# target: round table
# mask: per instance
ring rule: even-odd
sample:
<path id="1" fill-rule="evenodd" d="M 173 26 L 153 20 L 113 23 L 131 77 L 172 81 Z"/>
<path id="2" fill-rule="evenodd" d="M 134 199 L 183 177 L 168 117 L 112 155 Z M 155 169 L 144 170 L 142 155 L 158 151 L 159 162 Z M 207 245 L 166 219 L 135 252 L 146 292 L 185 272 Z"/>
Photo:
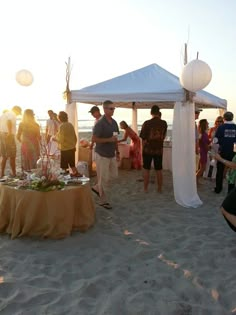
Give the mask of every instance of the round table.
<path id="1" fill-rule="evenodd" d="M 73 230 L 78 230 L 84 232 L 94 224 L 95 220 L 95 208 L 93 198 L 91 191 L 90 184 L 86 183 L 78 186 L 69 186 L 62 190 L 56 190 L 47 192 L 43 192 L 31 190 L 23 190 L 3 184 L 0 185 L 0 232 L 10 234 L 12 238 L 18 237 L 26 235 L 31 236 L 37 236 L 56 239 L 63 238 L 71 234 Z"/>

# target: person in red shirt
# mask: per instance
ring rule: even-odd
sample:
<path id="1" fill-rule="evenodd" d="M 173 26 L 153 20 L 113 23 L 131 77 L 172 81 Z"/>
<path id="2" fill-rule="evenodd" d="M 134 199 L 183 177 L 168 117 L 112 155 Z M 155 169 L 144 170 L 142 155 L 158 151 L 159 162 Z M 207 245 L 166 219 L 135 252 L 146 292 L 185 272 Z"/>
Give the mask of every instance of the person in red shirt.
<path id="1" fill-rule="evenodd" d="M 117 142 L 122 142 L 127 140 L 127 138 L 130 138 L 131 139 L 130 148 L 130 153 L 131 165 L 133 169 L 141 169 L 141 162 L 142 158 L 141 153 L 141 141 L 139 137 L 134 130 L 130 127 L 128 125 L 125 121 L 121 121 L 120 124 L 120 128 L 124 130 L 124 135 L 122 139 Z"/>

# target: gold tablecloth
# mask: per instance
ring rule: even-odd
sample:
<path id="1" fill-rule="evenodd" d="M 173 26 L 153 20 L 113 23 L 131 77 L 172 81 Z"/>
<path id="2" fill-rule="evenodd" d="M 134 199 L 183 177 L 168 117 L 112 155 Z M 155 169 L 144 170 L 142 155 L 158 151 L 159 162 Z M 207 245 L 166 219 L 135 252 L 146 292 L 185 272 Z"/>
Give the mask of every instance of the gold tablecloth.
<path id="1" fill-rule="evenodd" d="M 88 183 L 84 185 L 67 187 L 63 190 L 44 192 L 37 191 L 16 189 L 2 184 L 0 186 L 0 232 L 8 233 L 13 238 L 26 235 L 31 236 L 39 236 L 48 238 L 59 239 L 70 235 L 72 231 L 77 230 L 84 232 L 95 223 L 95 208 L 93 199 L 90 187 Z"/>

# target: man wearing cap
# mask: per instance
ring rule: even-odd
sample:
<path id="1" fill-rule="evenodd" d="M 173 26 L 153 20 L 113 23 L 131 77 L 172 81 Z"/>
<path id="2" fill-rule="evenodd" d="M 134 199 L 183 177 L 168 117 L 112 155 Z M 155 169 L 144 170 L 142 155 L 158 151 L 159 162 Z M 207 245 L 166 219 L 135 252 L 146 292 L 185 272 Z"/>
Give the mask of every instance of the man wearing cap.
<path id="1" fill-rule="evenodd" d="M 157 191 L 161 193 L 162 191 L 163 178 L 162 171 L 163 146 L 164 139 L 166 135 L 167 129 L 167 124 L 165 120 L 161 120 L 160 115 L 159 107 L 156 105 L 152 105 L 151 111 L 152 119 L 145 121 L 142 126 L 140 134 L 140 138 L 142 138 L 143 153 L 144 185 L 144 192 L 148 192 L 148 186 L 149 182 L 150 172 L 152 161 L 154 162 L 154 167 L 156 171 L 157 187 Z"/>
<path id="2" fill-rule="evenodd" d="M 97 177 L 97 184 L 92 187 L 92 191 L 98 195 L 100 199 L 99 204 L 103 207 L 107 209 L 113 209 L 107 199 L 107 193 L 109 185 L 110 180 L 118 176 L 118 172 L 117 161 L 119 160 L 118 141 L 117 136 L 119 132 L 118 124 L 112 117 L 114 113 L 115 108 L 113 102 L 107 99 L 103 104 L 104 115 L 98 120 L 93 129 L 93 140 L 96 144 L 95 150 L 96 154 L 95 159 L 96 159 Z"/>
<path id="3" fill-rule="evenodd" d="M 219 144 L 219 153 L 222 158 L 226 160 L 232 160 L 235 154 L 234 149 L 234 143 L 236 143 L 236 126 L 233 121 L 234 116 L 232 112 L 225 112 L 223 116 L 224 122 L 224 124 L 220 125 L 217 129 L 215 136 L 214 141 Z M 221 162 L 218 159 L 217 163 L 216 184 L 214 191 L 215 193 L 219 193 L 222 191 L 223 185 L 223 181 L 225 165 Z"/>
<path id="4" fill-rule="evenodd" d="M 2 160 L 1 163 L 1 173 L 0 177 L 3 177 L 4 175 L 7 160 L 9 157 L 12 174 L 13 177 L 17 176 L 16 175 L 16 165 L 15 161 L 16 157 L 16 143 L 15 139 L 16 131 L 16 117 L 21 114 L 22 109 L 18 106 L 14 106 L 11 110 L 4 113 L 1 118 L 1 132 L 0 143 Z"/>
<path id="5" fill-rule="evenodd" d="M 97 106 L 93 106 L 90 110 L 89 113 L 91 113 L 91 115 L 95 118 L 94 125 L 95 125 L 102 116 L 100 112 L 100 110 Z M 90 148 L 92 151 L 94 144 L 93 138 L 92 137 Z"/>
<path id="6" fill-rule="evenodd" d="M 94 106 L 90 109 L 89 113 L 91 113 L 91 115 L 95 118 L 95 122 L 100 118 L 101 118 L 102 115 L 101 115 L 99 107 L 95 106 Z"/>

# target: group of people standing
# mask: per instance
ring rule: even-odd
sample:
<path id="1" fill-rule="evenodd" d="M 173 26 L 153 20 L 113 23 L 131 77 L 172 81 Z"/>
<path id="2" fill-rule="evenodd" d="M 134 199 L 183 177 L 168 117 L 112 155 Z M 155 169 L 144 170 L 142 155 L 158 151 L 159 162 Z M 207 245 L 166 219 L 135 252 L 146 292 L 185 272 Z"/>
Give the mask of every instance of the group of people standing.
<path id="1" fill-rule="evenodd" d="M 226 177 L 228 184 L 228 194 L 222 204 L 221 211 L 230 227 L 236 232 L 236 124 L 233 122 L 234 116 L 232 112 L 227 111 L 223 115 L 216 118 L 214 126 L 208 130 L 208 123 L 206 119 L 201 119 L 199 122 L 196 137 L 196 145 L 197 151 L 195 152 L 200 154 L 199 166 L 197 172 L 197 182 L 205 170 L 208 156 L 210 153 L 210 158 L 216 160 L 216 173 L 214 193 L 218 194 L 222 191 L 224 179 Z M 200 113 L 199 111 L 195 113 L 195 118 L 198 119 Z"/>
<path id="2" fill-rule="evenodd" d="M 93 192 L 97 194 L 99 198 L 100 205 L 107 209 L 111 209 L 112 207 L 108 200 L 108 196 L 109 180 L 117 176 L 117 162 L 120 158 L 118 143 L 126 140 L 129 136 L 133 144 L 135 154 L 130 156 L 132 160 L 132 164 L 133 168 L 139 169 L 142 163 L 143 169 L 144 192 L 148 191 L 150 171 L 152 163 L 156 172 L 157 191 L 161 193 L 163 184 L 162 171 L 163 144 L 167 131 L 167 125 L 166 121 L 161 119 L 161 114 L 158 105 L 151 106 L 151 114 L 152 118 L 144 122 L 139 135 L 130 128 L 124 120 L 120 124 L 120 128 L 125 130 L 123 138 L 119 140 L 116 138 L 119 131 L 118 124 L 112 117 L 114 114 L 115 108 L 112 101 L 107 100 L 103 104 L 104 115 L 101 115 L 99 108 L 95 106 L 89 111 L 96 119 L 93 130 L 92 143 L 91 149 L 96 143 L 95 150 L 95 159 L 97 171 L 97 182 L 92 188 Z M 227 112 L 222 116 L 218 116 L 215 123 L 215 126 L 210 129 L 207 119 L 201 119 L 196 127 L 196 154 L 200 156 L 197 171 L 197 181 L 204 173 L 210 148 L 214 148 L 215 152 L 214 155 L 217 161 L 216 187 L 214 189 L 215 194 L 221 192 L 223 183 L 225 166 L 236 170 L 236 157 L 235 153 L 236 145 L 236 126 L 233 122 L 233 113 Z M 221 211 L 231 228 L 236 232 L 236 191 L 235 182 L 231 187 L 230 192 L 222 204 Z M 199 119 L 200 109 L 196 109 L 195 114 L 195 119 Z"/>
<path id="3" fill-rule="evenodd" d="M 4 177 L 7 160 L 9 159 L 12 177 L 16 177 L 16 156 L 17 150 L 16 141 L 21 142 L 21 165 L 22 171 L 30 171 L 37 167 L 37 162 L 41 155 L 50 155 L 50 147 L 54 142 L 60 151 L 60 165 L 62 169 L 67 170 L 68 166 L 75 167 L 75 155 L 77 139 L 76 133 L 72 124 L 68 122 L 68 114 L 62 110 L 58 115 L 51 110 L 48 111 L 49 118 L 46 123 L 46 136 L 41 131 L 39 123 L 36 121 L 34 113 L 32 109 L 25 109 L 18 127 L 16 123 L 17 117 L 22 114 L 22 110 L 19 106 L 15 106 L 10 110 L 5 110 L 0 117 L 0 144 L 1 166 L 1 172 L 0 177 Z"/>
<path id="4" fill-rule="evenodd" d="M 46 123 L 46 135 L 47 149 L 49 154 L 53 155 L 58 148 L 60 155 L 60 167 L 65 171 L 69 169 L 75 169 L 75 156 L 77 139 L 77 135 L 73 125 L 68 121 L 68 116 L 66 112 L 60 111 L 58 115 L 53 112 L 54 111 L 49 110 L 48 112 L 49 118 Z"/>
<path id="5" fill-rule="evenodd" d="M 196 176 L 197 176 L 197 182 L 199 182 L 200 177 L 202 177 L 204 172 L 206 169 L 206 165 L 210 154 L 210 160 L 214 154 L 214 153 L 218 153 L 225 159 L 232 161 L 236 153 L 236 126 L 233 121 L 234 116 L 232 112 L 225 112 L 223 116 L 218 116 L 213 127 L 209 129 L 209 125 L 207 119 L 199 119 L 198 126 L 196 132 L 196 153 L 199 154 L 199 159 Z M 217 194 L 221 192 L 223 187 L 223 180 L 225 176 L 227 171 L 225 167 L 221 162 L 217 162 L 216 167 L 216 184 L 214 190 Z M 236 183 L 229 181 L 228 188 L 228 193 L 233 189 Z M 195 114 L 195 118 L 198 119 L 200 111 L 196 111 Z"/>
<path id="6" fill-rule="evenodd" d="M 144 175 L 144 191 L 147 192 L 148 188 L 150 174 L 150 170 L 153 163 L 156 172 L 157 186 L 157 191 L 162 193 L 162 183 L 163 185 L 162 170 L 163 142 L 167 131 L 167 125 L 166 121 L 162 120 L 160 111 L 157 105 L 152 106 L 150 114 L 151 113 L 152 118 L 144 122 L 139 136 L 125 121 L 120 121 L 120 128 L 124 130 L 124 134 L 122 139 L 118 140 L 117 136 L 119 133 L 118 123 L 111 117 L 114 115 L 115 108 L 113 102 L 107 99 L 103 104 L 104 115 L 101 115 L 99 108 L 95 106 L 91 108 L 90 113 L 96 118 L 93 130 L 92 143 L 91 149 L 96 143 L 95 150 L 95 158 L 97 174 L 97 182 L 92 188 L 93 192 L 99 196 L 101 206 L 107 209 L 111 209 L 112 207 L 108 200 L 108 194 L 109 180 L 117 176 L 118 174 L 117 163 L 120 159 L 120 154 L 117 143 L 126 141 L 128 137 L 131 139 L 130 152 L 130 156 L 133 169 L 140 169 L 143 165 Z"/>
<path id="7" fill-rule="evenodd" d="M 92 140 L 90 148 L 92 149 L 95 143 L 95 158 L 97 174 L 97 183 L 91 188 L 99 197 L 100 205 L 107 209 L 113 208 L 108 200 L 108 194 L 109 180 L 118 175 L 117 163 L 120 159 L 120 153 L 117 144 L 130 138 L 131 142 L 130 149 L 130 156 L 133 169 L 143 169 L 144 192 L 148 192 L 149 178 L 152 165 L 156 173 L 157 191 L 162 192 L 163 181 L 162 170 L 163 146 L 167 131 L 167 122 L 161 119 L 161 113 L 157 105 L 152 106 L 150 113 L 152 118 L 144 122 L 139 135 L 124 121 L 120 121 L 120 128 L 124 130 L 123 138 L 118 141 L 119 128 L 117 123 L 113 118 L 115 108 L 112 101 L 108 100 L 103 103 L 104 116 L 96 105 L 89 110 L 95 119 Z M 205 170 L 210 148 L 211 154 L 217 161 L 216 184 L 214 190 L 218 195 L 222 190 L 224 177 L 226 173 L 226 169 L 230 169 L 227 174 L 228 184 L 228 194 L 221 206 L 221 210 L 230 227 L 236 232 L 236 126 L 233 121 L 234 117 L 233 112 L 225 112 L 223 116 L 217 116 L 214 126 L 210 130 L 207 119 L 200 119 L 197 127 L 196 123 L 196 154 L 200 156 L 196 176 L 198 182 Z M 7 160 L 9 159 L 12 176 L 16 177 L 16 140 L 21 143 L 21 163 L 23 171 L 29 171 L 36 168 L 37 161 L 42 153 L 43 136 L 32 109 L 26 109 L 23 113 L 22 118 L 17 129 L 16 124 L 17 116 L 22 115 L 22 109 L 17 105 L 8 110 L 4 110 L 0 118 L 0 140 L 1 172 L 0 177 L 4 177 Z M 75 168 L 75 158 L 77 135 L 72 124 L 68 120 L 67 112 L 60 111 L 58 115 L 51 110 L 48 111 L 49 118 L 46 124 L 46 133 L 44 142 L 48 149 L 55 142 L 60 152 L 60 165 L 62 169 Z M 200 110 L 196 108 L 195 115 L 195 120 L 199 118 Z"/>

